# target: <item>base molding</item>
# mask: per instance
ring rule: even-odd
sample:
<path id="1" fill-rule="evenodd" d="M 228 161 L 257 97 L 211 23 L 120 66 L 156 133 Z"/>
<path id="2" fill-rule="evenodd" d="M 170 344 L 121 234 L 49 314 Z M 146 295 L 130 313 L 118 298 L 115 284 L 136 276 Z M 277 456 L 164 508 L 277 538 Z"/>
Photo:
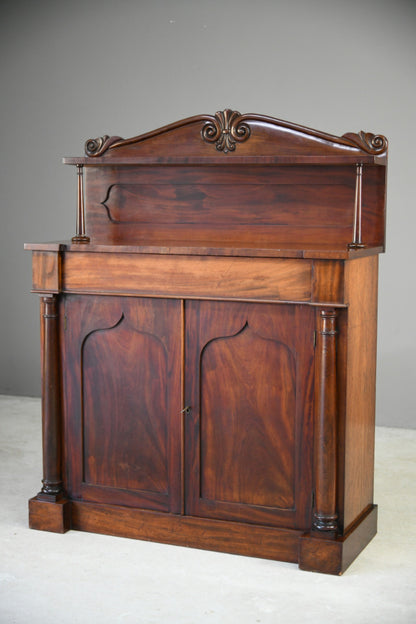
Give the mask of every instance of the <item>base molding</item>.
<path id="1" fill-rule="evenodd" d="M 53 502 L 38 501 L 35 496 L 29 502 L 29 528 L 63 533 L 70 529 L 130 538 L 262 558 L 299 564 L 300 569 L 337 575 L 342 574 L 374 536 L 377 529 L 377 506 L 371 506 L 349 530 L 345 536 L 321 535 L 316 532 L 306 533 L 302 531 L 243 523 L 165 513 L 113 505 L 64 500 Z"/>
<path id="2" fill-rule="evenodd" d="M 339 575 L 343 573 L 377 533 L 377 505 L 371 505 L 351 528 L 347 532 L 344 536 L 331 537 L 321 536 L 316 533 L 305 534 L 300 538 L 299 559 L 299 567 L 304 570 Z"/>
<path id="3" fill-rule="evenodd" d="M 296 563 L 298 559 L 299 536 L 303 533 L 295 530 L 284 529 L 227 521 L 172 514 L 111 505 L 79 502 L 73 501 L 72 506 L 72 529 L 118 536 L 202 549 Z"/>

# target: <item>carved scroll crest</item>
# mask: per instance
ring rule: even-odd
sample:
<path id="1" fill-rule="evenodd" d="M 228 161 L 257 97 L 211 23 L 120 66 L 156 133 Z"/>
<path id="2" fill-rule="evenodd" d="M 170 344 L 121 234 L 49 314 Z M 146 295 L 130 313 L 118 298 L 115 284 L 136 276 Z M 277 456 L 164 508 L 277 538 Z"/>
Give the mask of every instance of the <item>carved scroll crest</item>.
<path id="1" fill-rule="evenodd" d="M 383 153 L 387 150 L 388 142 L 385 136 L 381 135 L 376 135 L 372 133 L 368 132 L 361 131 L 358 133 L 348 133 L 343 135 L 343 137 L 349 140 L 361 149 L 373 155 L 378 155 Z"/>
<path id="2" fill-rule="evenodd" d="M 123 139 L 118 136 L 111 136 L 106 135 L 93 139 L 87 140 L 85 144 L 85 153 L 89 156 L 99 156 L 107 150 L 110 146 L 119 141 Z"/>
<path id="3" fill-rule="evenodd" d="M 333 149 L 334 155 L 339 154 L 342 149 L 350 150 L 351 148 L 376 157 L 384 156 L 387 152 L 388 142 L 384 135 L 361 131 L 357 133 L 347 133 L 340 137 L 288 122 L 263 115 L 243 113 L 229 109 L 217 112 L 213 115 L 199 115 L 187 118 L 149 132 L 125 140 L 118 136 L 111 136 L 105 135 L 87 140 L 85 144 L 85 154 L 90 157 L 98 157 L 103 155 L 106 151 L 140 144 L 152 139 L 157 139 L 168 133 L 173 133 L 181 129 L 198 124 L 200 131 L 200 136 L 204 142 L 214 144 L 217 151 L 225 153 L 236 151 L 237 143 L 247 142 L 253 131 L 252 124 L 261 124 L 264 128 L 257 138 L 256 148 L 261 149 L 261 145 L 266 142 L 273 142 L 276 147 L 276 155 L 285 155 L 284 146 L 293 141 L 295 147 L 299 147 L 299 154 L 307 153 L 309 141 L 317 139 L 322 145 L 322 151 L 319 152 L 323 157 Z M 168 149 L 175 151 L 175 142 L 174 137 Z M 285 137 L 279 136 L 281 130 L 285 131 Z M 165 149 L 163 141 L 161 138 L 161 149 Z M 283 139 L 283 147 L 278 146 L 281 139 Z M 176 151 L 181 152 L 181 143 Z"/>
<path id="4" fill-rule="evenodd" d="M 251 131 L 249 125 L 243 121 L 242 116 L 238 111 L 232 111 L 230 108 L 223 111 L 218 111 L 213 118 L 204 125 L 201 131 L 201 135 L 203 140 L 210 143 L 215 143 L 217 150 L 225 153 L 235 151 L 237 142 L 244 142 L 250 137 Z"/>

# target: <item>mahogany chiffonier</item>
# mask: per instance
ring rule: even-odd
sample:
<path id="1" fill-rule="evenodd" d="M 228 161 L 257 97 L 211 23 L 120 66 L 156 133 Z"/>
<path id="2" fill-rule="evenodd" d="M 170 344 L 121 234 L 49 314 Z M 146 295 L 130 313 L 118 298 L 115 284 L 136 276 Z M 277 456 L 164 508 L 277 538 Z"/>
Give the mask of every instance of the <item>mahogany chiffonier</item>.
<path id="1" fill-rule="evenodd" d="M 33 291 L 41 296 L 43 456 L 43 488 L 29 503 L 30 527 L 57 532 L 75 529 L 299 563 L 303 569 L 340 575 L 376 533 L 377 511 L 373 498 L 378 254 L 384 251 L 387 142 L 384 136 L 361 132 L 338 137 L 266 116 L 226 110 L 215 114 L 195 116 L 127 140 L 115 136 L 86 141 L 85 157 L 63 159 L 78 172 L 77 232 L 71 241 L 26 245 L 33 255 Z"/>

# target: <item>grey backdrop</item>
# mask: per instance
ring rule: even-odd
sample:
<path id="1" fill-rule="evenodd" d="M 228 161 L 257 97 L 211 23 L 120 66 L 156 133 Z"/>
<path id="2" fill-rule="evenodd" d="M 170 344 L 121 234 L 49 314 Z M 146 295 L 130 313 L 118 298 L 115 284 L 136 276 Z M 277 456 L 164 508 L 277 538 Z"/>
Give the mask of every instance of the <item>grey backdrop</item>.
<path id="1" fill-rule="evenodd" d="M 0 49 L 1 77 L 1 163 L 0 172 L 1 229 L 0 260 L 1 280 L 0 393 L 34 395 L 40 394 L 38 297 L 29 293 L 31 285 L 30 252 L 23 252 L 23 242 L 67 239 L 75 233 L 75 172 L 60 163 L 63 155 L 82 155 L 84 139 L 108 133 L 129 137 L 194 114 L 209 113 L 229 107 L 245 112 L 264 113 L 338 135 L 361 129 L 385 134 L 390 140 L 388 195 L 387 253 L 380 260 L 377 423 L 385 426 L 415 426 L 415 253 L 414 160 L 416 77 L 416 1 L 410 0 L 95 0 L 9 1 L 1 1 Z"/>

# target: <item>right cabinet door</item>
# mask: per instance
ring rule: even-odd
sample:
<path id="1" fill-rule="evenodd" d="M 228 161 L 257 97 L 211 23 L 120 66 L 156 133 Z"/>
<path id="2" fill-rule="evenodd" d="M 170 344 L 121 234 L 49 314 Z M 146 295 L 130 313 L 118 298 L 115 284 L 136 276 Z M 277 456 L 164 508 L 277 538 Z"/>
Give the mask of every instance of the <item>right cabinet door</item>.
<path id="1" fill-rule="evenodd" d="M 214 301 L 186 301 L 186 332 L 185 381 L 187 411 L 185 417 L 185 512 L 191 515 L 302 529 L 310 526 L 312 501 L 313 401 L 313 375 L 315 314 L 309 306 Z"/>

